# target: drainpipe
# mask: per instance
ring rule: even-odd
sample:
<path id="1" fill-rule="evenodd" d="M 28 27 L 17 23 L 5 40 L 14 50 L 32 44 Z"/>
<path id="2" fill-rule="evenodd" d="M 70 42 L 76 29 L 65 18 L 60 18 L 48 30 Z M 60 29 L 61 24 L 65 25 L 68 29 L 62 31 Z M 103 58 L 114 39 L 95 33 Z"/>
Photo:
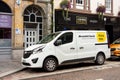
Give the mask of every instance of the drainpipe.
<path id="1" fill-rule="evenodd" d="M 54 0 L 51 1 L 52 9 L 52 21 L 53 33 L 55 32 L 55 11 L 54 4 Z"/>

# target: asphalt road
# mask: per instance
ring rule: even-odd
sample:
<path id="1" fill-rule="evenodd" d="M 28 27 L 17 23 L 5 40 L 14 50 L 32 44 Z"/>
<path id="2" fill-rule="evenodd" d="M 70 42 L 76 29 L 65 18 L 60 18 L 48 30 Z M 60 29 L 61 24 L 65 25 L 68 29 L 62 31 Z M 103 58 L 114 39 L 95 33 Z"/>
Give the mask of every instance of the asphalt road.
<path id="1" fill-rule="evenodd" d="M 120 67 L 105 67 L 96 69 L 85 70 L 72 72 L 69 73 L 59 74 L 54 75 L 50 76 L 42 77 L 27 79 L 23 79 L 26 80 L 120 80 Z"/>
<path id="2" fill-rule="evenodd" d="M 113 59 L 115 60 L 106 61 L 104 65 L 99 66 L 94 64 L 95 63 L 88 63 L 90 62 L 85 63 L 81 63 L 72 65 L 63 66 L 59 67 L 56 71 L 52 72 L 45 72 L 41 69 L 27 69 L 29 68 L 23 69 L 23 70 L 13 74 L 11 74 L 0 79 L 3 80 L 120 80 L 120 59 Z"/>

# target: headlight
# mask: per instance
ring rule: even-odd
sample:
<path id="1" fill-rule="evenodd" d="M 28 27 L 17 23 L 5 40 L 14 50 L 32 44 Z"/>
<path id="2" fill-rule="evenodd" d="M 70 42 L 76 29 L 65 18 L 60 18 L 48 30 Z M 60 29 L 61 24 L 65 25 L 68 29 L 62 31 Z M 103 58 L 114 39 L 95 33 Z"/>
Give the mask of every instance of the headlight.
<path id="1" fill-rule="evenodd" d="M 40 48 L 42 47 L 39 47 L 33 50 L 33 54 L 35 54 L 39 52 L 39 53 L 42 52 L 42 51 L 44 47 Z"/>
<path id="2" fill-rule="evenodd" d="M 117 48 L 117 50 L 120 50 L 120 48 Z"/>

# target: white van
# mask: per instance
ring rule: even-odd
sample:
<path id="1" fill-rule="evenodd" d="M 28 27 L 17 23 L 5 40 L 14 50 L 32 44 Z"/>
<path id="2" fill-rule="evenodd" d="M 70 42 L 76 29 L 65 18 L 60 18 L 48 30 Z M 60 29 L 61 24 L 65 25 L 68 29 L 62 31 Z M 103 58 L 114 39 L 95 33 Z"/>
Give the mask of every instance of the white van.
<path id="1" fill-rule="evenodd" d="M 68 31 L 63 31 L 50 34 L 45 37 L 39 42 L 36 44 L 29 47 L 25 49 L 23 56 L 22 61 L 23 66 L 33 68 L 43 68 L 47 71 L 54 71 L 57 67 L 58 66 L 64 64 L 79 62 L 88 60 L 92 60 L 96 63 L 100 65 L 104 64 L 105 60 L 108 58 L 110 58 L 110 49 L 108 45 L 107 32 L 105 31 L 99 31 L 79 30 L 70 30 Z"/>

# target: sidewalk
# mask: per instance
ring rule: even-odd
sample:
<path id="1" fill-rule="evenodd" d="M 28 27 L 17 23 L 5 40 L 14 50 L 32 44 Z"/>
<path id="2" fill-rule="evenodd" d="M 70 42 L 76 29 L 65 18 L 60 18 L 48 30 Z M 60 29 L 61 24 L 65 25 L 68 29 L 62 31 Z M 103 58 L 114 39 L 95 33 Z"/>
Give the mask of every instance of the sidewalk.
<path id="1" fill-rule="evenodd" d="M 0 77 L 6 76 L 6 75 L 14 73 L 23 69 L 23 68 L 20 61 L 21 61 L 21 55 L 18 54 L 18 53 L 14 53 L 16 54 L 12 54 L 16 57 L 14 58 L 3 61 L 0 61 Z"/>

